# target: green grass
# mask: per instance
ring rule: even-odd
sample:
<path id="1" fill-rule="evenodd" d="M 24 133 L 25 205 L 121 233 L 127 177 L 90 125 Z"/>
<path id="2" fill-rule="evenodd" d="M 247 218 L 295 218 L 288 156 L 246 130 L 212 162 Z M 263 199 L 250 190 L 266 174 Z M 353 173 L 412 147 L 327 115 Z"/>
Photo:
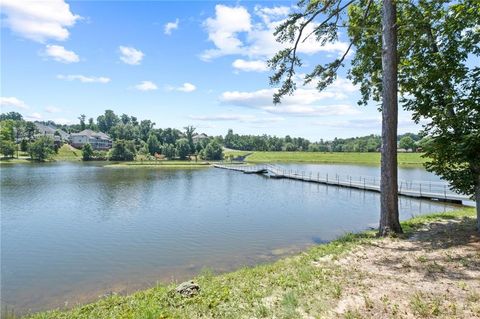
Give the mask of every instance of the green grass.
<path id="1" fill-rule="evenodd" d="M 378 240 L 372 230 L 359 234 L 348 234 L 327 244 L 315 246 L 302 254 L 282 259 L 276 262 L 242 269 L 221 275 L 215 275 L 208 271 L 203 272 L 194 279 L 202 287 L 199 294 L 191 298 L 184 298 L 173 292 L 175 284 L 161 285 L 126 296 L 115 295 L 103 298 L 93 303 L 76 307 L 67 311 L 57 310 L 30 315 L 33 319 L 56 318 L 72 319 L 77 318 L 198 318 L 202 317 L 213 318 L 296 318 L 300 316 L 299 309 L 311 315 L 322 317 L 328 310 L 335 306 L 349 281 L 355 280 L 356 273 L 334 265 L 318 267 L 314 263 L 326 255 L 334 260 L 361 244 L 368 244 Z M 464 208 L 453 212 L 419 217 L 402 223 L 408 234 L 428 222 L 445 219 L 473 218 L 475 214 L 474 208 Z M 420 298 L 415 298 L 411 305 L 418 314 L 424 314 L 427 306 Z M 356 318 L 357 314 L 349 311 L 347 317 Z"/>
<path id="2" fill-rule="evenodd" d="M 350 153 L 344 152 L 330 152 L 326 153 L 320 152 L 260 152 L 238 151 L 227 151 L 224 155 L 243 156 L 246 154 L 253 153 L 246 158 L 247 162 L 257 163 L 262 162 L 307 163 L 338 163 L 361 164 L 380 165 L 380 153 L 364 153 L 354 152 Z M 402 166 L 420 166 L 428 160 L 422 157 L 423 153 L 398 153 L 398 164 Z"/>
<path id="3" fill-rule="evenodd" d="M 82 160 L 82 152 L 81 150 L 75 149 L 66 144 L 64 144 L 58 151 L 58 153 L 54 155 L 53 159 L 57 161 L 73 161 Z"/>
<path id="4" fill-rule="evenodd" d="M 78 161 L 82 160 L 82 151 L 72 148 L 69 145 L 65 144 L 60 148 L 59 147 L 58 153 L 53 155 L 53 156 L 49 161 Z M 32 161 L 28 153 L 26 152 L 19 152 L 19 158 L 0 158 L 0 164 L 8 164 L 29 163 L 39 163 L 36 161 Z"/>

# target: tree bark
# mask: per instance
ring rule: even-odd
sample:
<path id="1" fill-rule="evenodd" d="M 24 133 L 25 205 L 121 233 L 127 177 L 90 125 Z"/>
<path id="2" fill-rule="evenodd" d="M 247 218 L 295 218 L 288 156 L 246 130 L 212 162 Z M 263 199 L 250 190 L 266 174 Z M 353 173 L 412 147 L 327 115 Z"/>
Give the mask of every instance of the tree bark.
<path id="1" fill-rule="evenodd" d="M 477 221 L 477 230 L 480 234 L 480 174 L 477 174 L 476 179 L 475 195 L 476 203 Z"/>
<path id="2" fill-rule="evenodd" d="M 383 0 L 382 21 L 382 68 L 383 72 L 382 79 L 382 137 L 381 160 L 381 182 L 380 186 L 381 192 L 381 209 L 379 231 L 379 236 L 384 236 L 390 233 L 401 233 L 402 229 L 399 221 L 398 202 L 397 152 L 397 133 L 398 111 L 398 99 L 397 94 L 398 90 L 397 67 L 398 69 L 397 50 L 397 44 L 396 7 L 395 0 Z"/>

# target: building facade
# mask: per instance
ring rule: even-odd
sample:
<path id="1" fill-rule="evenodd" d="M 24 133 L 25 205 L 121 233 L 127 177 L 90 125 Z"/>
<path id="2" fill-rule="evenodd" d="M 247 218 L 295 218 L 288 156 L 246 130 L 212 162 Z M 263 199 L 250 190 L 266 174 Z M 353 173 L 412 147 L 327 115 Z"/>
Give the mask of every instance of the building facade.
<path id="1" fill-rule="evenodd" d="M 70 141 L 72 146 L 76 148 L 82 148 L 85 144 L 89 143 L 94 150 L 109 150 L 112 146 L 112 140 L 107 134 L 100 132 L 95 132 L 91 130 L 87 129 L 78 133 L 74 133 L 70 134 Z"/>

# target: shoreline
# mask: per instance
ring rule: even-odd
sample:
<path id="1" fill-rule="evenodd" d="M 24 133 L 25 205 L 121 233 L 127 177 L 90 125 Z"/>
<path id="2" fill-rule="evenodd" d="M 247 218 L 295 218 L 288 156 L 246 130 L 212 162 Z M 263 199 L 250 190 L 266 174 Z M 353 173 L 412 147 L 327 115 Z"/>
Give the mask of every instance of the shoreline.
<path id="1" fill-rule="evenodd" d="M 347 281 L 357 279 L 358 273 L 340 274 L 333 268 L 311 267 L 325 261 L 343 261 L 352 252 L 382 245 L 385 240 L 400 244 L 409 243 L 424 233 L 424 229 L 431 224 L 453 223 L 459 226 L 460 232 L 455 234 L 460 238 L 462 229 L 471 230 L 475 214 L 474 208 L 463 208 L 450 212 L 421 216 L 402 222 L 406 234 L 392 239 L 376 239 L 374 230 L 355 234 L 347 234 L 329 243 L 317 245 L 299 254 L 284 258 L 275 262 L 244 268 L 231 272 L 215 275 L 207 271 L 200 274 L 193 279 L 202 287 L 199 295 L 192 298 L 185 298 L 171 293 L 177 284 L 160 285 L 128 295 L 112 295 L 86 305 L 80 305 L 66 311 L 54 310 L 27 315 L 27 318 L 115 318 L 149 317 L 148 313 L 155 317 L 190 317 L 200 314 L 207 317 L 222 317 L 237 312 L 254 316 L 258 313 L 270 318 L 268 314 L 280 314 L 286 311 L 298 312 L 300 305 L 315 303 L 316 298 L 311 299 L 311 295 L 301 296 L 314 288 L 324 293 L 324 305 L 331 310 L 342 294 L 350 288 L 342 286 L 337 280 L 340 275 L 344 276 Z M 279 293 L 279 289 L 287 295 L 272 304 L 268 301 Z M 309 287 L 318 278 L 322 279 L 318 287 Z M 289 299 L 297 299 L 290 307 L 286 307 Z M 421 265 L 425 263 L 418 258 Z M 444 232 L 437 236 L 445 236 Z M 425 266 L 437 267 L 433 264 Z M 432 240 L 438 240 L 434 236 Z M 288 296 L 290 290 L 292 295 Z M 325 316 L 329 316 L 326 311 Z"/>
<path id="2" fill-rule="evenodd" d="M 268 152 L 226 151 L 225 156 L 242 156 L 249 155 L 244 158 L 244 163 L 249 164 L 267 163 L 300 164 L 344 164 L 372 166 L 380 166 L 380 153 L 342 152 L 332 152 L 328 153 L 318 152 Z M 72 156 L 67 152 L 76 153 L 66 149 L 61 156 L 56 156 L 51 160 L 44 162 L 33 161 L 24 156 L 18 159 L 14 158 L 8 159 L 0 159 L 0 165 L 29 164 L 36 164 L 62 162 L 83 162 L 80 155 Z M 209 161 L 200 161 L 197 164 L 192 161 L 169 160 L 161 161 L 148 161 L 136 160 L 127 162 L 107 161 L 86 161 L 89 162 L 107 163 L 105 166 L 112 165 L 142 165 L 146 166 L 159 165 L 172 165 L 173 163 L 186 166 L 194 164 L 198 166 L 205 165 Z M 427 160 L 422 157 L 422 153 L 398 153 L 398 167 L 424 167 L 423 165 Z M 224 163 L 230 163 L 226 159 Z"/>

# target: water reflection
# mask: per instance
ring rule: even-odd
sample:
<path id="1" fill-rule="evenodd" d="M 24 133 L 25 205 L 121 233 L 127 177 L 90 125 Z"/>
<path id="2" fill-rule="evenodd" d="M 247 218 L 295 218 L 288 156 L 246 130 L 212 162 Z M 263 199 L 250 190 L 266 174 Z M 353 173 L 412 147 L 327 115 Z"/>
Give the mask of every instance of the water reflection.
<path id="1" fill-rule="evenodd" d="M 218 271 L 227 271 L 241 266 L 271 261 L 313 245 L 331 240 L 346 232 L 356 232 L 377 225 L 379 212 L 379 194 L 375 193 L 291 180 L 280 180 L 210 168 L 195 170 L 115 169 L 104 168 L 94 163 L 60 163 L 43 165 L 20 165 L 1 168 L 1 212 L 2 302 L 21 310 L 38 310 L 88 301 L 110 291 L 127 292 L 153 285 L 158 281 L 168 281 L 173 278 L 184 279 L 206 266 Z M 448 210 L 454 206 L 400 197 L 399 206 L 402 219 L 423 213 Z M 323 165 L 294 165 L 290 168 L 321 173 L 339 170 L 343 173 L 355 175 L 367 174 L 376 175 L 379 171 L 376 167 Z M 435 179 L 429 173 L 418 171 L 403 172 L 401 168 L 399 173 L 421 179 Z"/>

